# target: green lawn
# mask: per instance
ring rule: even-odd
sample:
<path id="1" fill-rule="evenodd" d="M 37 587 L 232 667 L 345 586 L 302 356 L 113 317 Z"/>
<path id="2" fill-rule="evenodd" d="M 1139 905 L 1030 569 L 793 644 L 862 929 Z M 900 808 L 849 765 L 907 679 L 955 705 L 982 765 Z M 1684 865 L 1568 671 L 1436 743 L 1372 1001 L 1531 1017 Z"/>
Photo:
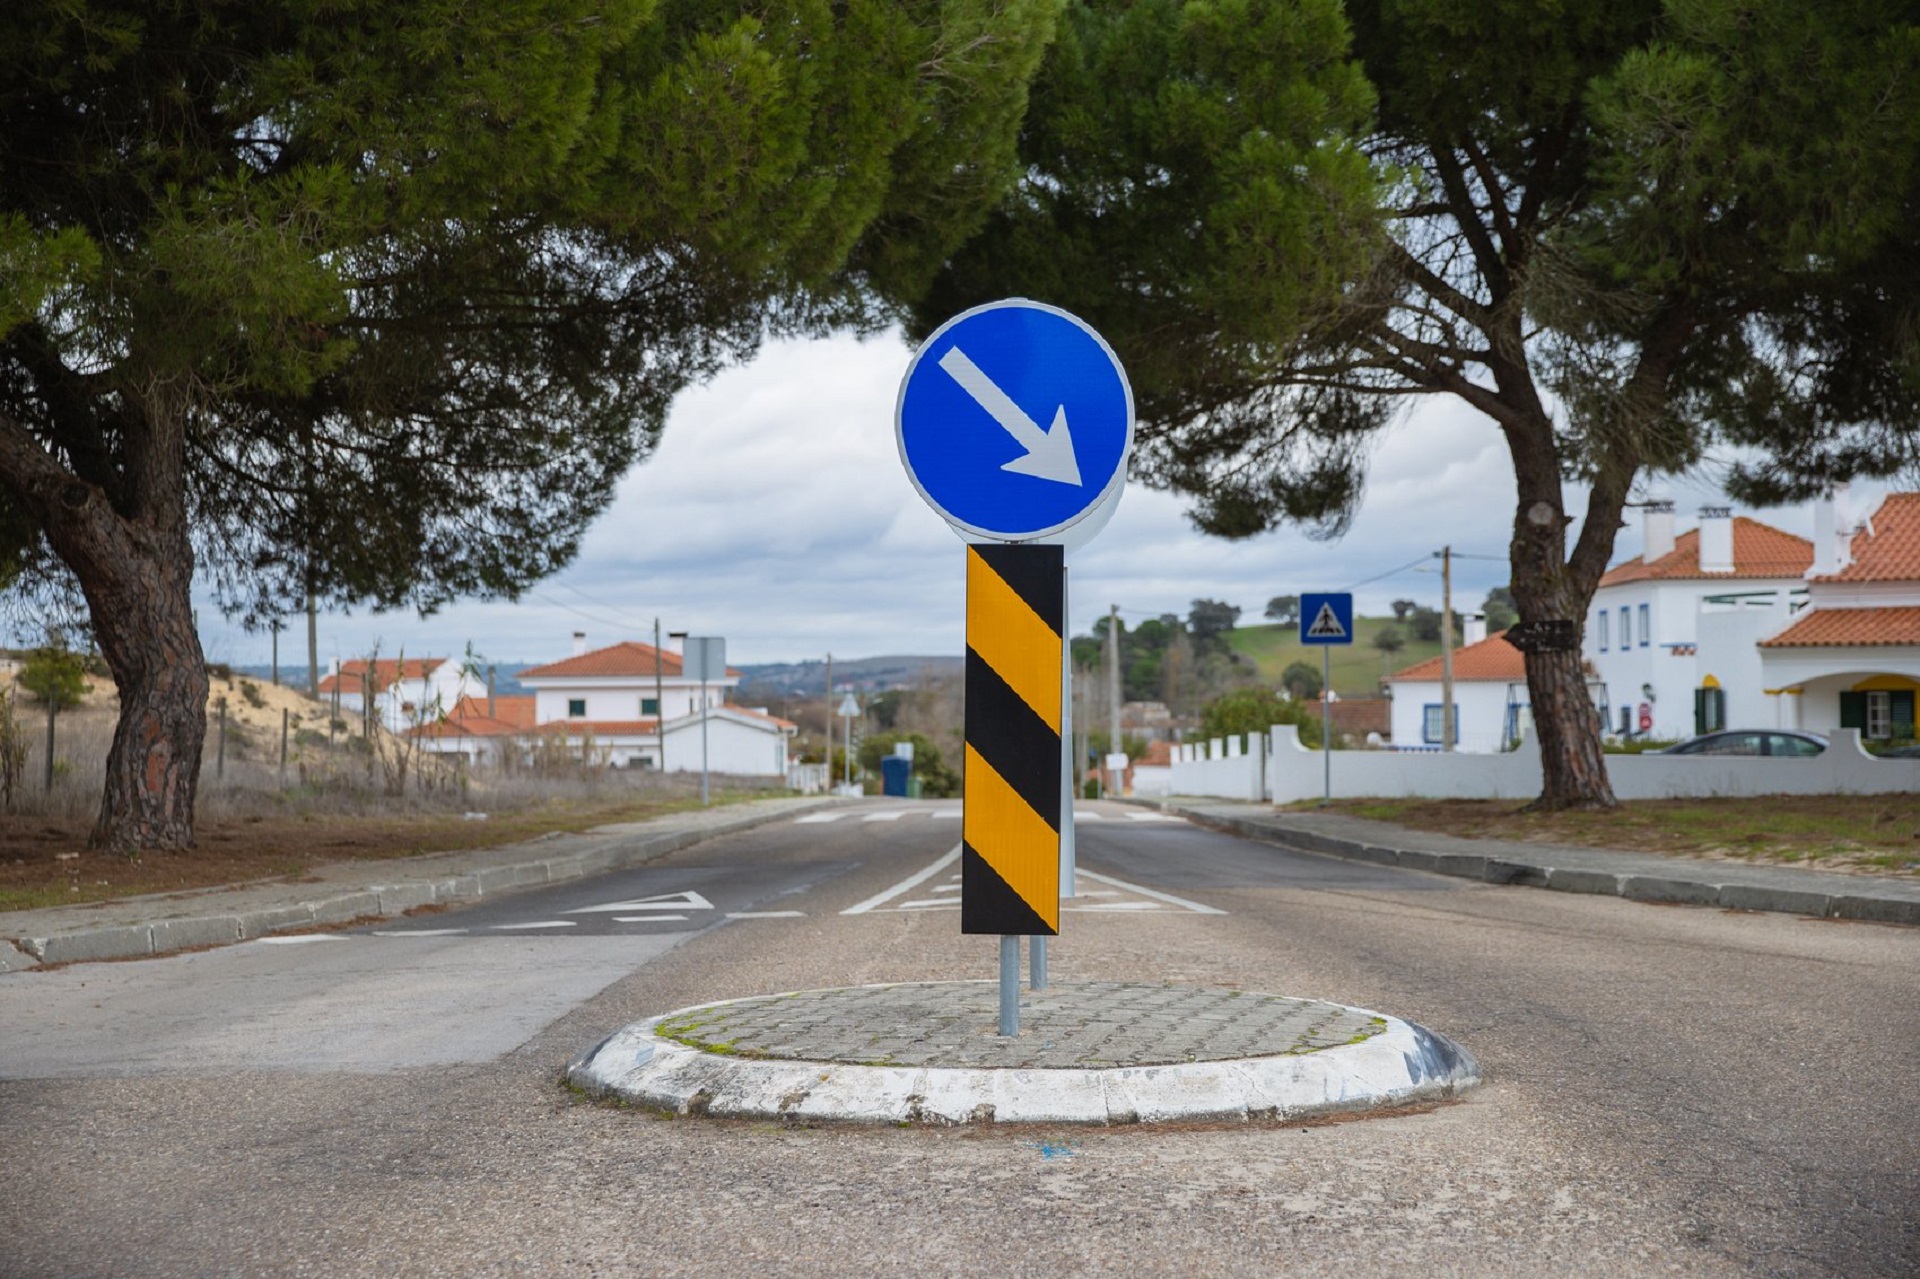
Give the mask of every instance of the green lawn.
<path id="1" fill-rule="evenodd" d="M 1405 626 L 1394 623 L 1391 618 L 1355 617 L 1355 643 L 1331 648 L 1333 690 L 1343 697 L 1377 696 L 1381 677 L 1441 653 L 1438 642 L 1422 643 L 1413 639 Z M 1224 637 L 1232 648 L 1255 663 L 1264 682 L 1277 684 L 1283 671 L 1295 661 L 1305 661 L 1320 671 L 1323 658 L 1320 649 L 1299 644 L 1299 626 L 1258 625 L 1238 627 Z M 1408 642 L 1390 657 L 1372 646 L 1372 639 L 1383 627 L 1396 625 Z"/>

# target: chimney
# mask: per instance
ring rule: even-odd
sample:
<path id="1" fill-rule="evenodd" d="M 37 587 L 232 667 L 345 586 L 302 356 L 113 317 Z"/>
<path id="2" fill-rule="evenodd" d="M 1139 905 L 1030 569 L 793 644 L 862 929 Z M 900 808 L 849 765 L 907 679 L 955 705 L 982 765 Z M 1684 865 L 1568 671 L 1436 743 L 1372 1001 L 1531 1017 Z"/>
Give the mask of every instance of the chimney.
<path id="1" fill-rule="evenodd" d="M 1462 646 L 1469 646 L 1484 641 L 1487 637 L 1487 620 L 1485 614 L 1469 613 L 1462 616 Z"/>
<path id="2" fill-rule="evenodd" d="M 572 655 L 576 657 L 584 655 L 587 651 L 586 634 L 582 631 L 575 631 L 572 635 Z"/>
<path id="3" fill-rule="evenodd" d="M 1851 563 L 1852 520 L 1848 500 L 1848 486 L 1843 481 L 1814 503 L 1813 558 L 1806 575 L 1810 578 L 1839 573 Z"/>
<path id="4" fill-rule="evenodd" d="M 669 632 L 666 637 L 665 646 L 665 651 L 671 654 L 682 655 L 684 651 L 684 641 L 687 637 L 687 632 Z"/>
<path id="5" fill-rule="evenodd" d="M 1699 570 L 1705 574 L 1730 574 L 1735 570 L 1732 519 L 1729 507 L 1702 507 L 1699 513 Z"/>
<path id="6" fill-rule="evenodd" d="M 1675 545 L 1674 520 L 1674 504 L 1669 500 L 1652 500 L 1643 505 L 1643 546 L 1642 563 L 1648 564 L 1671 553 Z"/>

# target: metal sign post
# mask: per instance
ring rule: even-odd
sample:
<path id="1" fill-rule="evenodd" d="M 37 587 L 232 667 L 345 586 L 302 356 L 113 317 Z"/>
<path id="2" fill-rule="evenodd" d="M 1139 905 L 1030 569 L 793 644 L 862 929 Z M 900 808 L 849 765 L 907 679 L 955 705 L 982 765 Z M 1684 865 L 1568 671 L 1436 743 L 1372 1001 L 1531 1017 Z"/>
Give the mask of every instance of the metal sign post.
<path id="1" fill-rule="evenodd" d="M 1133 398 L 1123 370 L 1107 342 L 1077 317 L 1040 303 L 1015 298 L 966 311 L 937 329 L 917 351 L 902 382 L 896 409 L 896 436 L 904 467 L 920 494 L 967 542 L 967 652 L 962 869 L 962 930 L 1001 935 L 1001 1034 L 1018 1034 L 1018 936 L 1033 937 L 1032 979 L 1036 989 L 1046 985 L 1045 937 L 1057 933 L 1060 894 L 1072 891 L 1072 787 L 1065 553 L 1089 540 L 1109 520 L 1123 490 L 1133 434 Z"/>
<path id="2" fill-rule="evenodd" d="M 1332 699 L 1330 650 L 1332 646 L 1353 644 L 1354 629 L 1353 598 L 1350 593 L 1302 594 L 1300 609 L 1300 642 L 1305 646 L 1323 646 L 1322 730 L 1323 744 L 1323 806 L 1331 801 Z"/>
<path id="3" fill-rule="evenodd" d="M 725 639 L 720 637 L 689 637 L 684 641 L 683 666 L 684 673 L 700 682 L 701 743 L 702 747 L 701 796 L 703 807 L 710 802 L 709 778 L 708 724 L 709 712 L 707 683 L 724 681 L 726 674 Z"/>

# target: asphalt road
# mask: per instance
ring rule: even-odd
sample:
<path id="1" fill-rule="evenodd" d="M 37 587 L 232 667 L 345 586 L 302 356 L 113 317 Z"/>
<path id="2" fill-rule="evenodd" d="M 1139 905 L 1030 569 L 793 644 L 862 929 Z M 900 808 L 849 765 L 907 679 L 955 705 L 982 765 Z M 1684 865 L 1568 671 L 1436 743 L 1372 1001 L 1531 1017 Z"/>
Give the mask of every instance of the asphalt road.
<path id="1" fill-rule="evenodd" d="M 1373 1007 L 1443 1030 L 1477 1053 L 1489 1082 L 1465 1102 L 1424 1113 L 1322 1126 L 1106 1130 L 811 1130 L 667 1119 L 579 1102 L 556 1082 L 566 1060 L 624 1022 L 686 1004 L 784 989 L 994 975 L 993 939 L 959 937 L 950 861 L 959 825 L 922 804 L 889 821 L 788 822 L 693 848 L 652 867 L 326 941 L 246 945 L 181 957 L 0 976 L 0 1275 L 421 1274 L 663 1274 L 1278 1273 L 1321 1268 L 1359 1275 L 1920 1275 L 1920 1115 L 1907 1074 L 1920 1046 L 1920 931 L 1498 888 L 1298 855 L 1106 807 L 1080 830 L 1082 880 L 1052 951 L 1053 978 L 1218 982 Z"/>

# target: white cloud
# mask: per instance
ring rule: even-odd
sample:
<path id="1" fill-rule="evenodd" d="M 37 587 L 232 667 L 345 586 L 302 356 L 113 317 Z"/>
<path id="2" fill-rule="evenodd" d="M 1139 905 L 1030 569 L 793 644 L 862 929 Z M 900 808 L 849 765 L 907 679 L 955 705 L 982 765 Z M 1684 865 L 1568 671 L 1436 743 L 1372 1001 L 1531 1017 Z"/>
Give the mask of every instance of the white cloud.
<path id="1" fill-rule="evenodd" d="M 727 636 L 732 661 L 791 661 L 824 654 L 957 653 L 963 645 L 962 543 L 916 494 L 899 463 L 892 423 L 895 399 L 910 353 L 896 336 L 773 343 L 757 359 L 681 396 L 654 456 L 623 479 L 612 507 L 587 534 L 575 564 L 516 603 L 461 603 L 425 620 L 402 614 L 320 617 L 321 660 L 369 651 L 457 655 L 468 643 L 495 660 L 548 660 L 566 653 L 573 630 L 586 630 L 590 644 L 649 638 L 656 615 L 667 629 Z M 1515 488 L 1503 441 L 1493 423 L 1449 397 L 1420 401 L 1375 444 L 1363 507 L 1343 539 L 1318 543 L 1291 529 L 1232 543 L 1194 532 L 1179 499 L 1135 485 L 1126 492 L 1111 525 L 1072 558 L 1072 625 L 1083 633 L 1116 602 L 1131 621 L 1165 612 L 1184 615 L 1194 598 L 1226 599 L 1255 621 L 1272 595 L 1353 588 L 1362 612 L 1382 613 L 1393 598 L 1440 599 L 1436 559 L 1372 583 L 1366 580 L 1450 546 L 1463 556 L 1455 565 L 1455 604 L 1470 608 L 1504 580 Z M 210 659 L 265 663 L 270 638 L 246 635 L 203 602 L 200 621 Z M 1678 502 L 1683 529 L 1699 505 L 1723 501 L 1709 475 L 1658 486 Z M 305 663 L 303 628 L 282 635 L 282 667 Z M 1803 512 L 1788 509 L 1764 518 L 1803 534 L 1811 528 Z M 1630 527 L 1619 538 L 1621 556 L 1638 553 L 1638 532 Z M 1579 492 L 1569 491 L 1569 511 L 1580 511 Z"/>

